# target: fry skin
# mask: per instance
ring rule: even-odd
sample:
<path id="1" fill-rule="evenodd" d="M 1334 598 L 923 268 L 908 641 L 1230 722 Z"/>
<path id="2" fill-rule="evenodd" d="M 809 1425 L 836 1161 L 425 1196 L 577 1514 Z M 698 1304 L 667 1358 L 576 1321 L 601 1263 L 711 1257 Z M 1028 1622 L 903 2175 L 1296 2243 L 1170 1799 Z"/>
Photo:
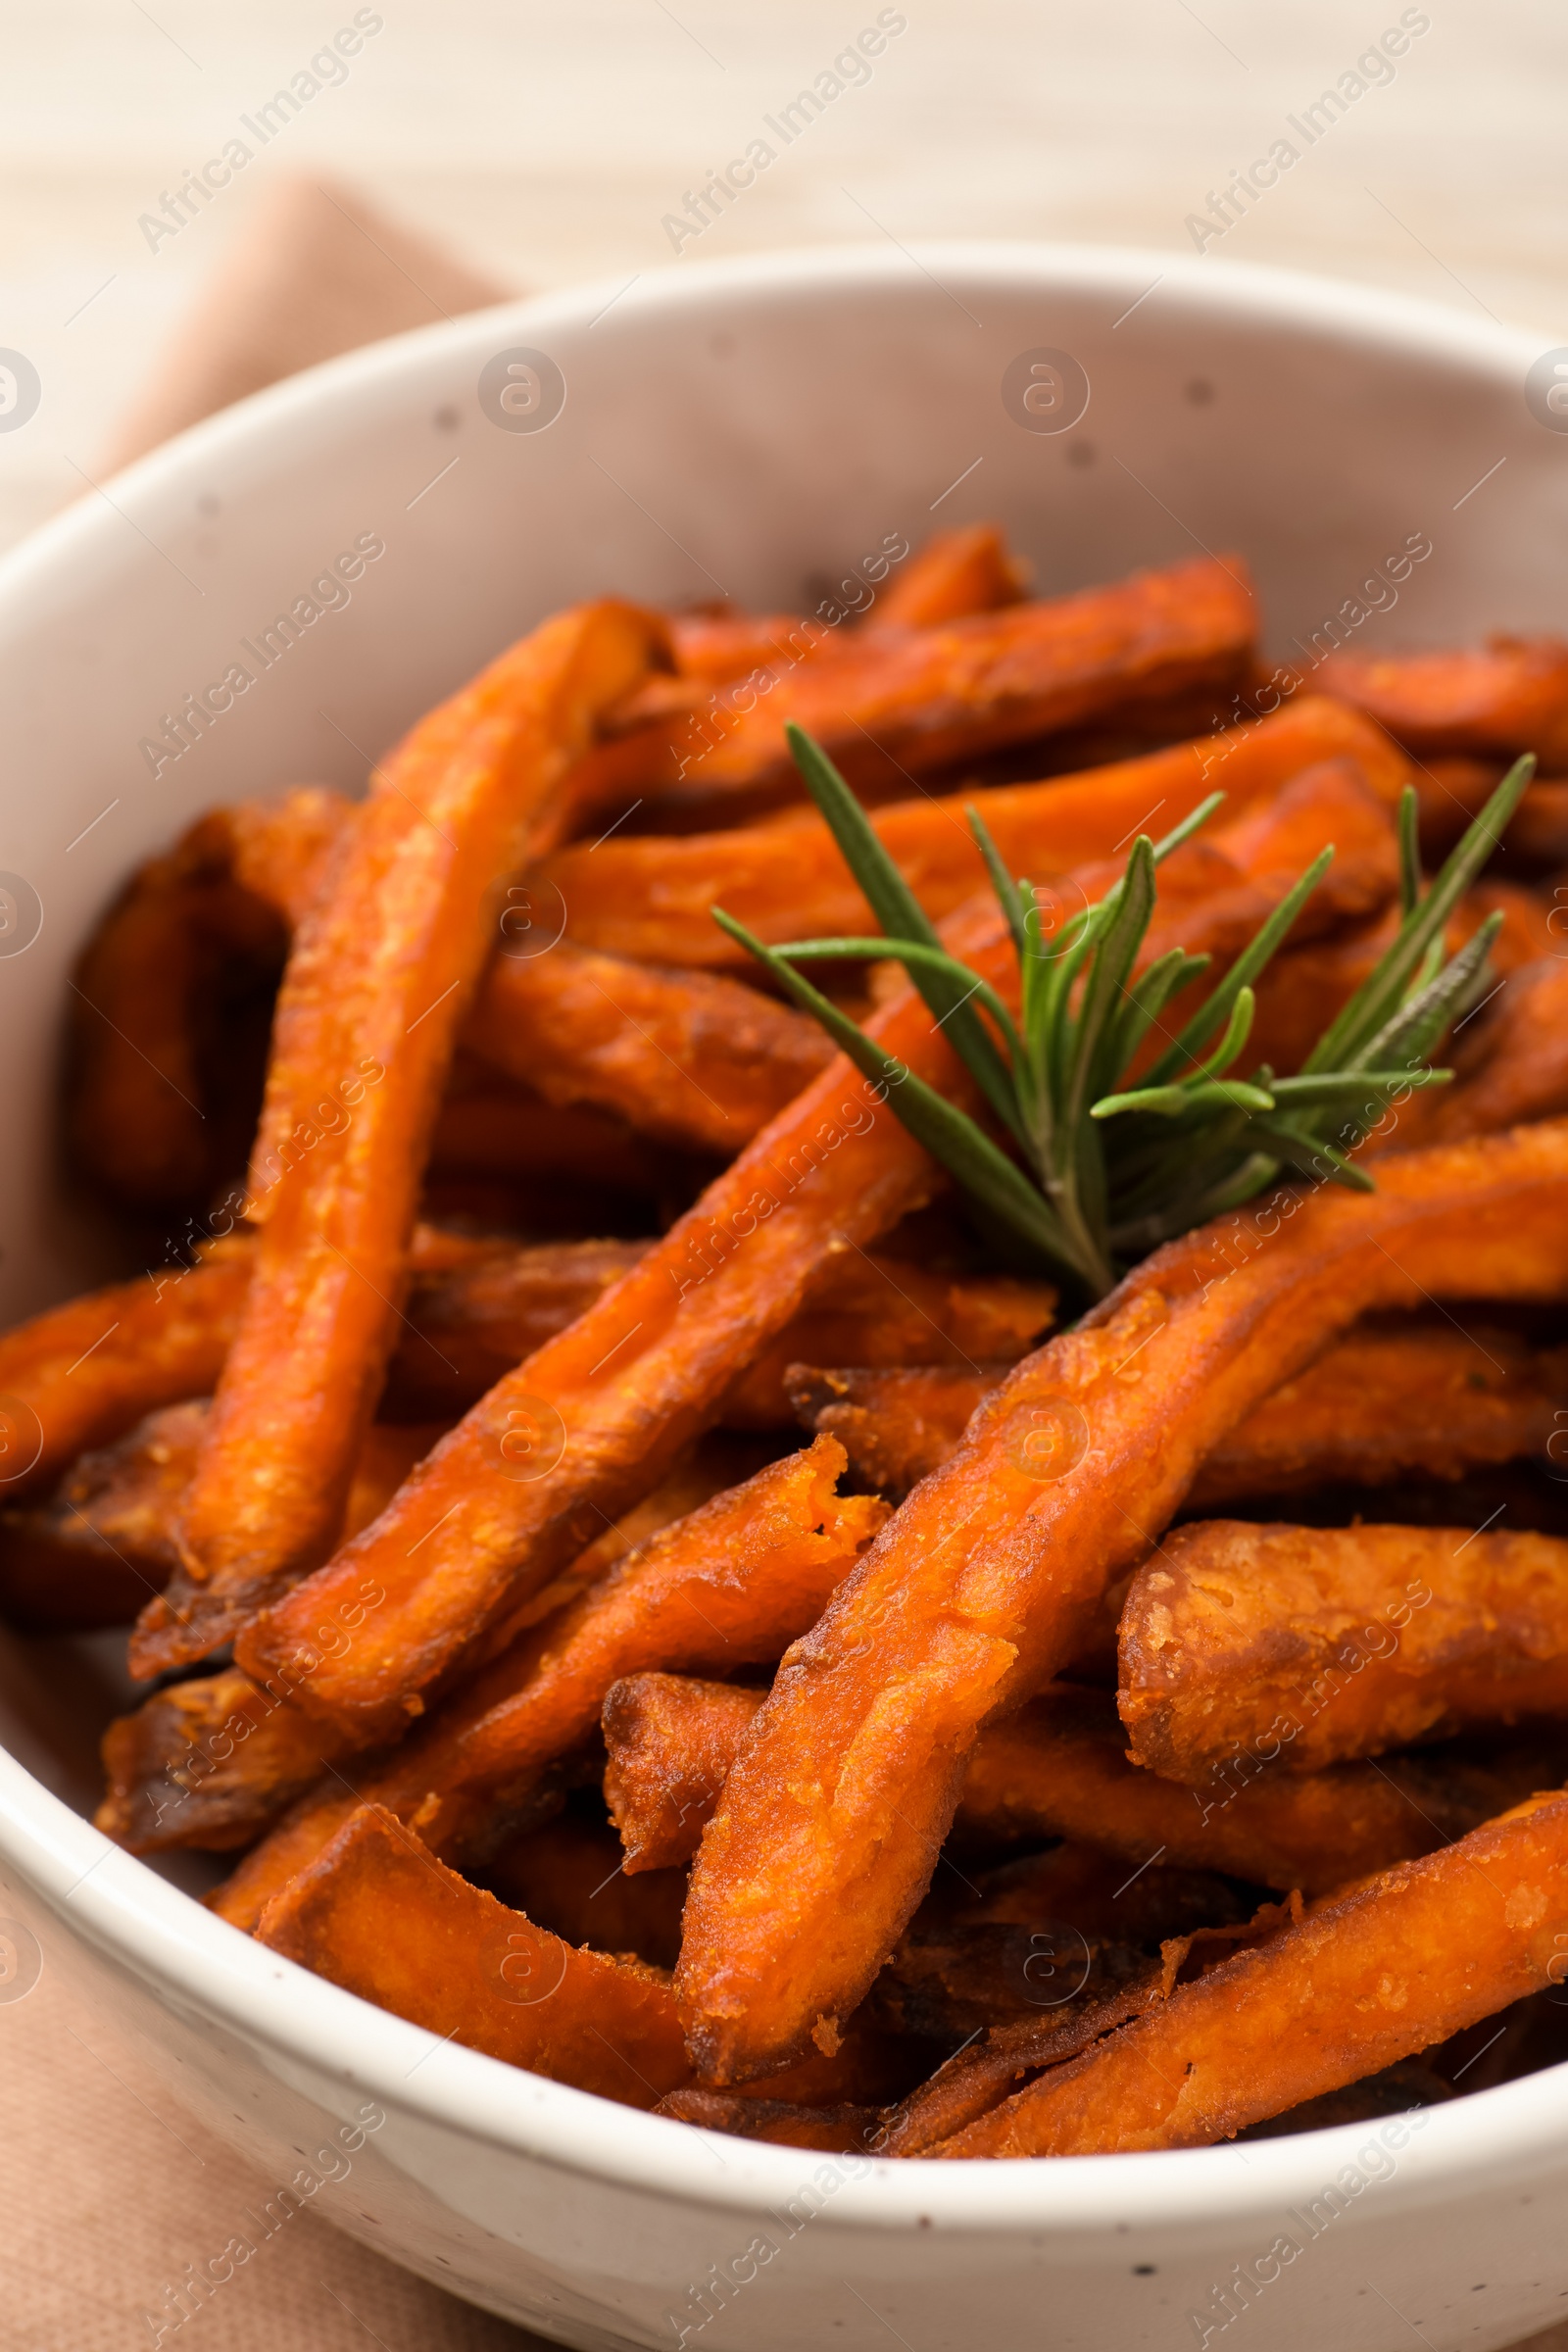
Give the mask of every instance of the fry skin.
<path id="1" fill-rule="evenodd" d="M 1275 1756 L 1298 1773 L 1481 1724 L 1559 1714 L 1568 1704 L 1568 1543 L 1537 1534 L 1365 1525 L 1326 1530 L 1213 1520 L 1175 1529 L 1135 1574 L 1121 1617 L 1119 1706 L 1133 1761 L 1169 1779 L 1200 1786 L 1237 1753 Z"/>
<path id="2" fill-rule="evenodd" d="M 1568 1796 L 1537 1795 L 1440 1853 L 1398 1865 L 1177 1989 L 1165 2001 L 926 2153 L 948 2157 L 1086 2154 L 1207 2144 L 1384 2068 L 1549 1984 L 1560 1970 L 1560 1936 L 1568 1920 Z"/>
<path id="3" fill-rule="evenodd" d="M 354 1811 L 325 1850 L 270 1903 L 257 1930 L 258 1941 L 352 1991 L 437 2034 L 532 2072 L 644 2109 L 690 2079 L 667 1979 L 657 1968 L 569 1943 L 448 1870 L 384 1808 L 367 1804 Z M 878 2037 L 854 2031 L 835 2059 L 814 2058 L 761 2085 L 762 2094 L 793 2103 L 886 2095 L 887 2051 Z"/>
<path id="4" fill-rule="evenodd" d="M 1568 957 L 1559 953 L 1518 970 L 1450 1053 L 1456 1078 L 1450 1086 L 1417 1095 L 1400 1112 L 1400 1123 L 1388 1143 L 1392 1150 L 1416 1150 L 1452 1142 L 1521 1122 L 1556 1117 L 1568 1108 Z M 1568 948 L 1568 917 L 1557 925 L 1566 934 L 1559 946 Z"/>
<path id="5" fill-rule="evenodd" d="M 1042 879 L 1113 855 L 1157 806 L 1160 824 L 1175 824 L 1214 789 L 1226 793 L 1225 816 L 1272 796 L 1296 775 L 1327 760 L 1349 759 L 1377 798 L 1392 808 L 1412 770 L 1381 730 L 1343 705 L 1309 696 L 1252 726 L 1051 781 L 901 801 L 873 812 L 873 827 L 933 920 L 949 914 L 985 883 L 984 869 L 962 812 L 971 800 L 980 807 L 1010 871 Z M 746 965 L 745 954 L 710 919 L 716 903 L 767 942 L 865 932 L 871 917 L 822 819 L 812 810 L 753 828 L 669 839 L 613 837 L 593 850 L 570 847 L 542 861 L 530 880 L 542 902 L 559 891 L 573 941 L 624 956 L 693 968 Z"/>
<path id="6" fill-rule="evenodd" d="M 121 1438 L 151 1411 L 209 1392 L 220 1373 L 242 1310 L 254 1257 L 249 1242 L 237 1239 L 206 1245 L 195 1267 L 168 1271 L 84 1295 L 28 1320 L 0 1338 L 0 1397 L 4 1397 L 5 1499 L 12 1504 L 48 1491 L 82 1450 Z"/>
<path id="7" fill-rule="evenodd" d="M 257 1930 L 259 1941 L 343 1987 L 430 2031 L 545 2077 L 645 2109 L 689 2078 L 672 2000 L 662 1976 L 645 1965 L 571 1946 L 459 1878 L 382 1808 L 367 1805 L 354 1811 L 325 1851 L 270 1903 Z"/>
<path id="8" fill-rule="evenodd" d="M 615 782 L 654 795 L 663 818 L 689 804 L 710 815 L 722 807 L 732 820 L 804 794 L 782 734 L 791 718 L 814 737 L 856 789 L 887 797 L 913 775 L 1190 689 L 1221 689 L 1241 678 L 1256 630 L 1252 591 L 1240 560 L 1200 558 L 1068 596 L 962 617 L 912 632 L 847 633 L 809 661 L 755 674 L 730 693 L 715 692 L 698 711 L 656 721 L 613 746 Z M 583 790 L 604 798 L 603 775 Z"/>
<path id="9" fill-rule="evenodd" d="M 501 953 L 492 961 L 465 1033 L 468 1050 L 556 1103 L 590 1103 L 623 1116 L 637 1131 L 685 1147 L 727 1152 L 738 1151 L 832 1059 L 832 1046 L 814 1022 L 752 989 L 712 973 L 655 970 L 562 940 L 550 953 L 519 960 Z"/>
<path id="10" fill-rule="evenodd" d="M 845 1458 L 833 1440 L 820 1439 L 663 1530 L 606 1580 L 529 1633 L 372 1775 L 356 1775 L 358 1792 L 409 1822 L 443 1859 L 482 1859 L 504 1837 L 511 1817 L 529 1801 L 541 1771 L 592 1733 L 611 1683 L 651 1664 L 672 1662 L 698 1667 L 770 1662 L 811 1622 L 888 1513 L 875 1497 L 837 1498 L 834 1492 Z M 248 1859 L 216 1905 L 233 1924 L 249 1924 L 271 1893 L 331 1835 L 349 1803 L 340 1781 L 329 1781 Z"/>
<path id="11" fill-rule="evenodd" d="M 357 821 L 335 855 L 330 879 L 297 934 L 280 994 L 249 1210 L 263 1224 L 257 1262 L 185 1509 L 181 1548 L 195 1581 L 260 1596 L 327 1556 L 338 1537 L 353 1462 L 385 1376 L 428 1141 L 458 1030 L 484 966 L 494 896 L 528 852 L 545 847 L 566 817 L 563 781 L 602 707 L 643 672 L 659 643 L 652 622 L 630 607 L 607 602 L 551 619 L 419 725 L 378 773 Z"/>
<path id="12" fill-rule="evenodd" d="M 1061 1684 L 981 1733 L 967 1765 L 957 1818 L 962 1831 L 985 1841 L 1066 1838 L 1122 1857 L 1129 1868 L 1146 1866 L 1157 1852 L 1170 1865 L 1231 1874 L 1261 1886 L 1319 1892 L 1459 1836 L 1533 1786 L 1544 1768 L 1539 1741 L 1479 1760 L 1397 1758 L 1386 1767 L 1350 1763 L 1300 1776 L 1248 1758 L 1245 1769 L 1217 1776 L 1201 1795 L 1130 1765 L 1109 1694 Z M 626 1871 L 673 1867 L 694 1854 L 765 1693 L 648 1671 L 612 1688 L 605 1704 L 606 1795 L 627 1850 Z"/>
<path id="13" fill-rule="evenodd" d="M 1106 1584 L 1137 1559 L 1173 1515 L 1204 1455 L 1254 1405 L 1362 1313 L 1434 1296 L 1558 1297 L 1568 1281 L 1568 1125 L 1557 1122 L 1440 1152 L 1390 1156 L 1375 1194 L 1284 1194 L 1158 1250 L 1074 1330 L 1026 1358 L 980 1409 L 957 1451 L 907 1499 L 808 1638 L 790 1650 L 730 1778 L 694 1868 L 677 1984 L 699 2075 L 721 2085 L 782 2064 L 856 2006 L 918 1902 L 957 1800 L 963 1770 L 980 1726 L 1040 1688 L 1083 1640 Z"/>
<path id="14" fill-rule="evenodd" d="M 1535 753 L 1548 773 L 1560 766 L 1568 742 L 1568 643 L 1556 637 L 1495 636 L 1483 648 L 1372 657 L 1341 650 L 1314 673 L 1319 687 L 1365 711 L 1399 742 L 1418 755 Z"/>
<path id="15" fill-rule="evenodd" d="M 594 1534 L 596 1525 L 647 1493 L 678 1451 L 718 1416 L 724 1394 L 747 1363 L 799 1310 L 811 1285 L 851 1249 L 871 1242 L 931 1193 L 933 1165 L 868 1084 L 838 1059 L 748 1148 L 620 1283 L 492 1390 L 425 1462 L 373 1528 L 241 1634 L 236 1654 L 258 1680 L 311 1658 L 309 1703 L 368 1742 L 396 1734 L 442 1680 Z M 869 1024 L 886 1051 L 968 1100 L 952 1051 L 911 990 Z M 337 1596 L 371 1577 L 388 1596 L 350 1646 L 329 1659 L 314 1640 Z M 987 915 L 974 960 L 1005 986 L 1010 955 Z"/>
<path id="16" fill-rule="evenodd" d="M 1415 1472 L 1428 1478 L 1457 1479 L 1476 1466 L 1568 1450 L 1558 1440 L 1568 1402 L 1568 1348 L 1538 1348 L 1513 1331 L 1488 1325 L 1463 1331 L 1447 1320 L 1416 1318 L 1362 1325 L 1262 1401 L 1209 1453 L 1188 1494 L 1187 1508 L 1203 1511 L 1237 1498 L 1303 1493 L 1332 1482 L 1375 1487 Z"/>

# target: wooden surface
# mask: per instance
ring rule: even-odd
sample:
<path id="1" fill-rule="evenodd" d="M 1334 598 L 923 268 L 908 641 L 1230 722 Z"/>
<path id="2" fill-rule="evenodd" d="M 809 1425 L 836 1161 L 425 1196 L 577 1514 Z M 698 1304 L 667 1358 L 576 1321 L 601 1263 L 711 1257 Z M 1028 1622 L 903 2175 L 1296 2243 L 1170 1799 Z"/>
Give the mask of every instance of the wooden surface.
<path id="1" fill-rule="evenodd" d="M 540 287 L 807 242 L 966 234 L 1060 237 L 1194 252 L 1188 220 L 1401 18 L 1395 0 L 1320 0 L 1309 12 L 1252 0 L 1123 0 L 1098 8 L 1022 0 L 910 0 L 868 83 L 847 87 L 718 222 L 675 251 L 663 220 L 878 17 L 870 0 L 762 7 L 756 0 L 391 1 L 338 86 L 325 86 L 264 146 L 240 128 L 355 11 L 222 0 L 54 0 L 47 9 L 0 0 L 0 343 L 30 358 L 43 382 L 37 416 L 0 440 L 0 547 L 11 543 L 96 478 L 168 352 L 196 349 L 203 320 L 217 320 L 253 218 L 288 175 L 331 177 L 447 248 L 481 285 Z M 1246 218 L 1204 243 L 1208 264 L 1267 260 L 1408 291 L 1539 329 L 1544 347 L 1568 340 L 1568 208 L 1562 167 L 1568 15 L 1548 0 L 1435 0 L 1391 82 L 1369 87 Z M 202 2134 L 48 1974 L 28 2000 L 0 2008 L 8 2127 L 0 2138 L 0 2344 L 6 2352 L 108 2352 L 152 2339 L 142 2315 L 267 2184 Z M 334 2352 L 373 2340 L 389 2352 L 478 2352 L 531 2341 L 422 2287 L 305 2216 L 201 2315 L 200 2341 L 227 2352 Z M 199 218 L 151 241 L 141 218 L 236 134 L 256 153 Z M 1420 2337 L 1419 2317 L 1390 2314 L 1390 2349 Z M 1537 2340 L 1539 2352 L 1568 2352 L 1568 2326 Z"/>

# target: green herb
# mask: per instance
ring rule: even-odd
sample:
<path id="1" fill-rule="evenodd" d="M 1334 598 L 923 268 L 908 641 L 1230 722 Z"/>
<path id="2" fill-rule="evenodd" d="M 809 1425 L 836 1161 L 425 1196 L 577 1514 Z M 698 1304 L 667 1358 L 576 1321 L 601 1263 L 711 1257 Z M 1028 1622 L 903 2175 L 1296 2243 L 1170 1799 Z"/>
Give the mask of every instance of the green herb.
<path id="1" fill-rule="evenodd" d="M 786 730 L 796 762 L 884 934 L 766 946 L 719 908 L 714 919 L 760 961 L 870 1080 L 885 1083 L 899 1119 L 956 1178 L 992 1231 L 1099 1298 L 1128 1264 L 1162 1242 L 1250 1199 L 1288 1170 L 1369 1191 L 1373 1180 L 1348 1157 L 1399 1090 L 1446 1082 L 1425 1059 L 1438 1038 L 1485 991 L 1488 952 L 1502 917 L 1492 915 L 1454 958 L 1444 960 L 1443 934 L 1449 914 L 1490 855 L 1534 771 L 1530 758 L 1515 764 L 1425 892 L 1416 852 L 1416 795 L 1407 788 L 1399 811 L 1402 921 L 1394 943 L 1293 1077 L 1277 1078 L 1266 1064 L 1233 1076 L 1252 1026 L 1255 983 L 1335 855 L 1326 848 L 1164 1052 L 1129 1086 L 1131 1069 L 1168 1004 L 1211 960 L 1175 949 L 1138 972 L 1138 957 L 1154 909 L 1156 866 L 1209 817 L 1224 796 L 1215 793 L 1158 844 L 1141 834 L 1117 884 L 1049 936 L 1049 896 L 1009 875 L 976 808 L 966 812 L 1018 956 L 1018 1016 L 990 984 L 947 951 L 853 795 L 821 749 L 794 724 Z M 883 1050 L 795 967 L 809 960 L 887 959 L 900 960 L 974 1079 L 996 1125 L 994 1135 Z"/>

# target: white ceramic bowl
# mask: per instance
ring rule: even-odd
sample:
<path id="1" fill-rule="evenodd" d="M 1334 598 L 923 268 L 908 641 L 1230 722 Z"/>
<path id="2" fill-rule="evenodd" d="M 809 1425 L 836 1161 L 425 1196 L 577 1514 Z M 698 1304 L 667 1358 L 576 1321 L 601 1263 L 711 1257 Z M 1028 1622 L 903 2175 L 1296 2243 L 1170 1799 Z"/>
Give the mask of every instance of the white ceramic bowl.
<path id="1" fill-rule="evenodd" d="M 518 305 L 388 343 L 278 387 L 186 435 L 44 530 L 0 569 L 0 651 L 7 769 L 0 865 L 38 894 L 42 930 L 0 963 L 0 1305 L 8 1320 L 81 1285 L 99 1245 L 57 1206 L 51 1133 L 54 1075 L 72 955 L 121 876 L 206 805 L 308 776 L 352 784 L 404 725 L 552 607 L 609 588 L 661 601 L 726 593 L 768 607 L 795 607 L 897 533 L 997 515 L 1054 592 L 1207 548 L 1241 550 L 1259 574 L 1274 647 L 1289 656 L 1332 613 L 1416 534 L 1433 549 L 1355 641 L 1561 623 L 1568 445 L 1526 405 L 1535 343 L 1449 313 L 1277 272 L 1075 248 L 892 245 L 669 272 Z M 384 2119 L 315 2209 L 432 2279 L 575 2346 L 704 2345 L 704 2352 L 1068 2345 L 1119 2351 L 1230 2337 L 1222 2286 L 1254 2342 L 1293 2347 L 1499 2346 L 1560 2313 L 1568 2284 L 1568 2089 L 1558 2069 L 1435 2110 L 1396 2152 L 1368 2128 L 1183 2153 L 976 2166 L 858 2164 L 707 2136 L 502 2067 L 369 2007 L 259 1949 L 80 1818 L 93 1793 L 69 1718 L 70 1646 L 8 1643 L 0 1654 L 0 1885 L 50 1967 L 76 1974 L 188 2103 L 283 2181 L 369 2102 Z M 1088 414 L 1060 434 L 1028 429 L 1002 396 L 1009 365 L 1044 348 L 1069 353 L 1089 376 Z M 364 533 L 386 552 L 266 670 L 242 649 Z M 481 371 L 519 347 L 543 352 L 564 378 L 564 410 L 542 430 L 479 399 Z M 141 740 L 237 660 L 260 674 L 197 743 L 154 773 Z"/>

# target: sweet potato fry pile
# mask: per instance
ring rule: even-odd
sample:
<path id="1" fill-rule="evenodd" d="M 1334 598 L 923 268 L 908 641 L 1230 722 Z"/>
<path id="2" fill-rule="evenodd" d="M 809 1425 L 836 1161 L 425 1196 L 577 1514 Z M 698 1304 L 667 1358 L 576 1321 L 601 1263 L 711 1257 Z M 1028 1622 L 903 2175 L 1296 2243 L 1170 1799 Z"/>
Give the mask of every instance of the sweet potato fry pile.
<path id="1" fill-rule="evenodd" d="M 1251 714 L 1257 614 L 1244 565 L 1225 556 L 1043 599 L 992 525 L 867 559 L 814 613 L 648 612 L 609 598 L 545 620 L 384 756 L 362 802 L 316 784 L 207 813 L 129 880 L 77 964 L 65 1115 L 75 1175 L 120 1213 L 139 1276 L 50 1308 L 0 1339 L 0 1612 L 24 1634 L 128 1627 L 130 1672 L 154 1688 L 107 1728 L 102 1826 L 130 1851 L 222 1856 L 211 1903 L 234 1928 L 432 2034 L 627 2105 L 776 2145 L 925 2158 L 1160 2149 L 1344 2113 L 1472 2087 L 1441 2045 L 1551 1983 L 1568 1925 L 1568 930 L 1550 874 L 1568 848 L 1568 645 L 1543 638 L 1409 657 L 1339 655 L 1267 715 Z M 1519 751 L 1544 770 L 1446 930 L 1450 955 L 1500 912 L 1491 970 L 1438 1056 L 1454 1081 L 1407 1095 L 1361 1151 L 1371 1191 L 1289 1178 L 1135 1263 L 1097 1306 L 1006 1249 L 897 1115 L 906 1071 L 971 1116 L 988 1114 L 948 1025 L 891 963 L 818 962 L 815 975 L 889 1059 L 869 1076 L 760 978 L 712 908 L 771 944 L 878 927 L 826 822 L 802 802 L 786 720 L 834 759 L 946 946 L 1016 1012 L 1020 965 L 965 815 L 972 803 L 1053 931 L 1118 886 L 1134 840 L 1224 803 L 1161 866 L 1129 991 L 1173 948 L 1200 956 L 1134 1067 L 1150 1068 L 1325 848 L 1335 856 L 1256 987 L 1252 1062 L 1295 1072 L 1399 931 L 1415 785 L 1424 852 L 1441 857 Z"/>

